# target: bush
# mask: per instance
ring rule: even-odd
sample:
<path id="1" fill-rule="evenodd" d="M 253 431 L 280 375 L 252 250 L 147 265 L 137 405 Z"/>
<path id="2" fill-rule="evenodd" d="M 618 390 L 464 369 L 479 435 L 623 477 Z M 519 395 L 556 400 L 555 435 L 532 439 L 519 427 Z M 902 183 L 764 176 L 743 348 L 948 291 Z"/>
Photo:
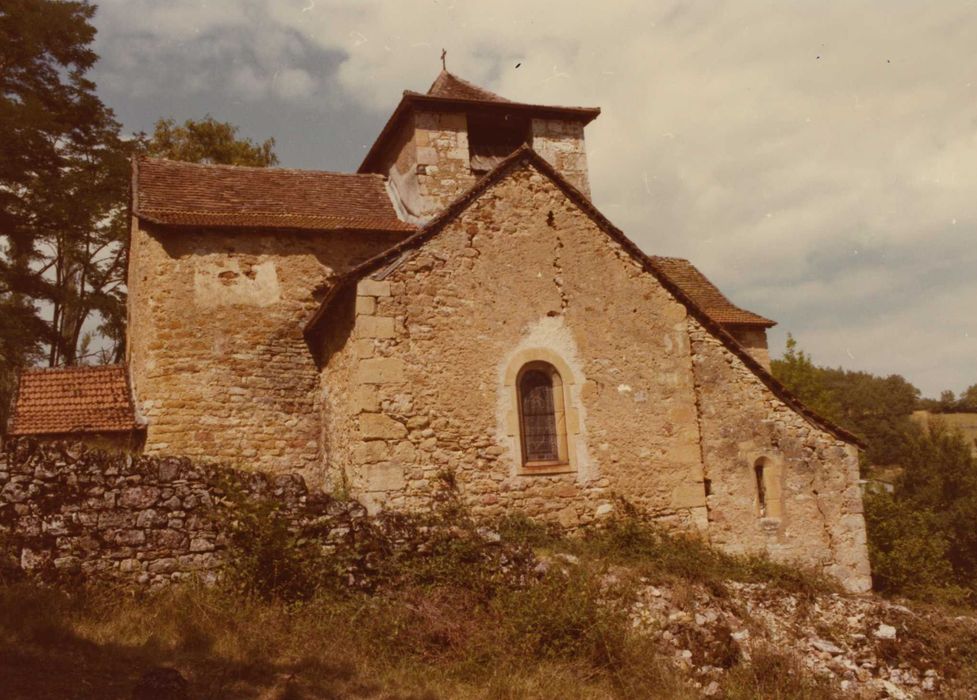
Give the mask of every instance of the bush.
<path id="1" fill-rule="evenodd" d="M 794 659 L 772 649 L 762 648 L 754 652 L 751 663 L 736 666 L 729 670 L 724 683 L 725 700 L 754 700 L 761 698 L 768 700 L 839 700 L 843 697 L 838 687 L 827 680 L 811 676 Z"/>
<path id="2" fill-rule="evenodd" d="M 628 503 L 621 501 L 617 510 L 620 514 L 602 528 L 587 531 L 579 544 L 569 543 L 579 554 L 633 567 L 646 577 L 686 579 L 704 584 L 716 594 L 723 594 L 723 581 L 762 582 L 790 591 L 810 596 L 816 593 L 839 590 L 837 584 L 807 567 L 774 562 L 765 556 L 734 556 L 721 552 L 695 536 L 667 532 Z"/>

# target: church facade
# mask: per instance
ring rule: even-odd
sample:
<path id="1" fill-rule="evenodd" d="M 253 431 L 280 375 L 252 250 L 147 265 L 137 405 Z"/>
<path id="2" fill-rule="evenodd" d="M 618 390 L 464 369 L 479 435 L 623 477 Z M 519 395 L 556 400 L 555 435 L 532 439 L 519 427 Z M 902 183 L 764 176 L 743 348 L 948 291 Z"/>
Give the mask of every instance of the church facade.
<path id="1" fill-rule="evenodd" d="M 140 432 L 141 450 L 267 470 L 300 472 L 312 485 L 356 497 L 372 509 L 426 509 L 448 478 L 477 515 L 519 512 L 574 528 L 611 516 L 621 496 L 670 527 L 697 533 L 728 552 L 758 552 L 819 567 L 857 592 L 870 587 L 856 438 L 807 409 L 769 374 L 765 332 L 774 322 L 730 303 L 689 261 L 646 255 L 590 202 L 584 131 L 600 110 L 513 103 L 443 71 L 427 93 L 406 92 L 356 174 L 200 165 L 142 158 L 134 164 L 126 389 L 134 414 L 124 428 Z M 30 407 L 22 390 L 11 433 Z M 19 434 L 59 433 L 39 423 Z"/>

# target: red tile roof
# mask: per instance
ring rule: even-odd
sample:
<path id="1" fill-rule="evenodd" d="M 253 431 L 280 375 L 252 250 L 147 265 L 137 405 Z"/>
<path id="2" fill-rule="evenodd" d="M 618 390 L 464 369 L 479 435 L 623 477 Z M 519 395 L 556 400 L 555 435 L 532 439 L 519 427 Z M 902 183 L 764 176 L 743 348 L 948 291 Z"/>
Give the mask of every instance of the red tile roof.
<path id="1" fill-rule="evenodd" d="M 776 322 L 736 306 L 688 260 L 670 257 L 652 256 L 652 259 L 664 274 L 715 321 L 723 325 L 754 325 L 767 327 L 776 326 Z"/>
<path id="2" fill-rule="evenodd" d="M 400 231 L 407 232 L 415 230 L 414 226 L 398 219 L 383 178 L 379 175 L 347 174 L 317 171 L 196 164 L 151 158 L 134 160 L 133 211 L 136 216 L 154 223 L 175 225 Z"/>
<path id="3" fill-rule="evenodd" d="M 8 433 L 13 435 L 48 435 L 72 433 L 100 433 L 129 431 L 142 427 L 136 420 L 128 379 L 127 368 L 122 365 L 107 365 L 25 370 L 21 373 Z"/>
<path id="4" fill-rule="evenodd" d="M 426 94 L 431 96 L 456 99 L 488 101 L 506 103 L 510 101 L 494 93 L 455 76 L 444 69 L 431 86 Z"/>

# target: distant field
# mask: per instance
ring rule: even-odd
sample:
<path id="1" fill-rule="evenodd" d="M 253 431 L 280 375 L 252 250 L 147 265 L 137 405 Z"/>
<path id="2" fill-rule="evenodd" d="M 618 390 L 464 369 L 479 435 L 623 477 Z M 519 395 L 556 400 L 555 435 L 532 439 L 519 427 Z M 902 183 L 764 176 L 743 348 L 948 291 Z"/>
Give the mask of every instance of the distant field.
<path id="1" fill-rule="evenodd" d="M 971 445 L 973 453 L 977 455 L 977 420 L 977 413 L 957 413 L 935 414 L 925 411 L 915 411 L 912 415 L 912 419 L 921 425 L 926 426 L 930 420 L 937 418 L 942 420 L 949 427 L 960 431 Z"/>

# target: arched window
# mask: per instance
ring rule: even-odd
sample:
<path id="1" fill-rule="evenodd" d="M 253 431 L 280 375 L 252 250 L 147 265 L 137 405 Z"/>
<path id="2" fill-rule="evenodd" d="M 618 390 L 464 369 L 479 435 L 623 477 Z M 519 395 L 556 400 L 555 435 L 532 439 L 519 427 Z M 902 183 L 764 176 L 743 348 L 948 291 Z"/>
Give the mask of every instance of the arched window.
<path id="1" fill-rule="evenodd" d="M 766 490 L 764 467 L 762 460 L 758 460 L 754 466 L 757 494 L 759 517 L 766 517 L 767 513 Z"/>
<path id="2" fill-rule="evenodd" d="M 760 518 L 777 519 L 782 518 L 782 488 L 781 484 L 783 471 L 780 460 L 761 457 L 754 462 L 753 468 L 757 494 L 757 513 Z"/>
<path id="3" fill-rule="evenodd" d="M 532 362 L 523 367 L 518 378 L 518 400 L 523 462 L 525 466 L 558 464 L 567 462 L 566 431 L 563 385 L 560 375 L 553 366 L 543 362 Z"/>

